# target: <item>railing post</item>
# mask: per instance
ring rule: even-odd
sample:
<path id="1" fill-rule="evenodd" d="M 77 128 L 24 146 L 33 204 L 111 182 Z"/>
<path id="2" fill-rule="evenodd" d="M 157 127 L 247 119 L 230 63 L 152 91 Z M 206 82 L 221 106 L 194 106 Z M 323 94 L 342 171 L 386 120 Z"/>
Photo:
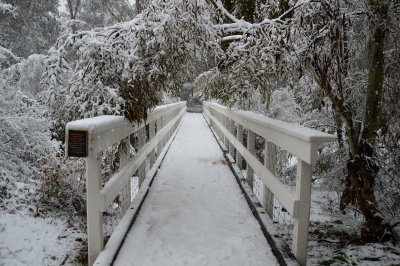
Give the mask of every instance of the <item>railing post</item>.
<path id="1" fill-rule="evenodd" d="M 144 126 L 138 130 L 138 150 L 140 151 L 146 143 L 146 127 Z M 138 170 L 139 185 L 140 187 L 142 183 L 146 176 L 146 159 L 140 166 Z"/>
<path id="2" fill-rule="evenodd" d="M 264 183 L 262 192 L 263 192 L 261 205 L 265 208 L 267 213 L 270 217 L 272 220 L 273 216 L 273 214 L 274 196 L 273 194 Z M 264 155 L 264 163 L 265 167 L 269 170 L 274 174 L 275 174 L 274 168 L 275 164 L 274 155 L 272 144 L 272 143 L 265 140 Z"/>
<path id="3" fill-rule="evenodd" d="M 151 140 L 155 137 L 156 131 L 155 125 L 155 121 L 154 121 L 149 124 L 149 139 Z M 155 162 L 156 158 L 156 153 L 154 148 L 150 154 L 150 168 L 152 167 Z"/>
<path id="4" fill-rule="evenodd" d="M 95 260 L 103 248 L 104 247 L 103 230 L 103 213 L 99 211 L 99 192 L 102 187 L 101 160 L 101 152 L 97 154 L 90 154 L 86 159 L 86 173 L 87 195 L 87 220 L 88 242 L 88 252 L 89 266 L 93 265 Z"/>
<path id="5" fill-rule="evenodd" d="M 130 158 L 130 136 L 128 136 L 121 140 L 122 150 L 120 150 L 120 155 L 119 153 L 120 161 L 120 168 L 121 168 L 126 165 Z M 121 200 L 120 198 L 121 203 L 121 207 L 124 213 L 127 210 L 131 202 L 131 179 L 130 179 L 127 186 L 121 195 Z"/>
<path id="6" fill-rule="evenodd" d="M 229 119 L 228 117 L 224 115 L 223 118 L 223 125 L 229 132 Z M 226 149 L 229 149 L 229 142 L 228 138 L 224 135 L 224 144 Z"/>
<path id="7" fill-rule="evenodd" d="M 229 119 L 229 130 L 232 134 L 233 136 L 235 133 L 235 122 L 231 119 Z M 233 143 L 229 142 L 229 153 L 230 153 L 233 158 L 234 156 L 234 147 Z"/>
<path id="8" fill-rule="evenodd" d="M 167 119 L 166 115 L 162 115 L 161 118 L 162 127 L 165 127 L 163 126 L 167 125 Z M 161 144 L 161 151 L 165 146 L 166 140 L 166 136 L 165 135 L 162 139 Z"/>
<path id="9" fill-rule="evenodd" d="M 159 132 L 162 128 L 162 122 L 161 117 L 156 120 L 157 132 Z M 157 145 L 157 158 L 161 152 L 162 148 L 161 140 Z"/>
<path id="10" fill-rule="evenodd" d="M 311 186 L 312 166 L 306 163 L 298 158 L 297 168 L 296 185 L 296 189 L 295 196 L 300 200 L 299 202 L 298 217 L 294 219 L 293 240 L 293 245 L 292 249 L 295 256 L 298 261 L 301 265 L 306 265 L 307 257 L 308 236 L 310 215 L 311 195 Z"/>
<path id="11" fill-rule="evenodd" d="M 248 129 L 247 140 L 247 148 L 250 153 L 254 155 L 255 153 L 255 133 L 249 130 Z M 254 170 L 250 167 L 249 163 L 247 163 L 247 169 L 246 180 L 251 188 L 253 189 Z"/>
<path id="12" fill-rule="evenodd" d="M 223 136 L 221 131 L 220 128 L 217 128 L 217 133 L 221 141 L 223 141 Z M 222 121 L 222 115 L 219 113 L 217 113 L 217 120 L 222 124 L 223 124 Z"/>
<path id="13" fill-rule="evenodd" d="M 243 126 L 238 123 L 237 126 L 237 138 L 240 143 L 243 144 Z M 236 162 L 240 170 L 241 169 L 242 171 L 243 165 L 243 159 L 242 155 L 238 152 L 236 154 Z"/>
<path id="14" fill-rule="evenodd" d="M 121 140 L 122 150 L 121 149 L 119 153 L 120 161 L 120 168 L 122 167 L 129 161 L 130 157 L 130 136 L 126 137 Z"/>

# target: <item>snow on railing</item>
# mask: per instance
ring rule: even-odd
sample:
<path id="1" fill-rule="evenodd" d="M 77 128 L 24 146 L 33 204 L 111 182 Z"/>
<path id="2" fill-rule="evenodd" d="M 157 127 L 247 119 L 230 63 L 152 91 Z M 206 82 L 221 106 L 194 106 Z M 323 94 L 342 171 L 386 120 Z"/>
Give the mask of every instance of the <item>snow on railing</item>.
<path id="1" fill-rule="evenodd" d="M 241 170 L 243 158 L 247 162 L 246 180 L 251 188 L 253 188 L 254 173 L 258 176 L 263 184 L 263 194 L 261 203 L 271 217 L 273 209 L 273 194 L 282 205 L 290 214 L 294 221 L 292 251 L 300 265 L 306 265 L 310 214 L 312 165 L 316 163 L 318 146 L 323 142 L 332 142 L 336 140 L 336 136 L 324 133 L 311 129 L 272 119 L 262 115 L 247 111 L 229 109 L 219 104 L 204 102 L 204 113 L 207 118 L 229 152 L 232 158 L 236 156 L 235 161 Z M 284 186 L 274 174 L 273 167 L 274 159 L 271 150 L 272 145 L 276 145 L 297 157 L 297 170 L 295 191 L 291 191 Z M 256 135 L 265 139 L 264 158 L 264 164 L 259 161 L 255 154 Z M 247 129 L 247 147 L 244 146 L 243 131 Z"/>
<path id="2" fill-rule="evenodd" d="M 137 170 L 140 188 L 138 194 L 149 186 L 149 182 L 144 182 L 147 176 L 153 175 L 161 162 L 157 157 L 162 157 L 165 152 L 167 143 L 176 130 L 186 109 L 186 102 L 176 103 L 157 107 L 153 112 L 149 113 L 146 121 L 139 124 L 132 124 L 123 117 L 117 116 L 102 116 L 69 122 L 66 127 L 66 146 L 69 150 L 66 154 L 80 153 L 86 155 L 87 214 L 88 248 L 89 265 L 93 265 L 97 257 L 104 247 L 103 224 L 103 214 L 118 196 L 120 202 L 126 202 L 122 213 L 135 208 L 128 205 L 136 203 L 131 198 L 131 179 Z M 120 168 L 102 187 L 102 152 L 107 148 L 119 142 L 124 144 L 125 149 L 120 154 Z M 130 136 L 137 132 L 139 145 L 137 153 L 131 158 L 130 152 L 131 144 Z M 118 227 L 114 230 L 119 232 L 116 237 L 123 235 L 128 228 L 122 229 Z M 150 170 L 146 175 L 146 164 L 150 164 Z M 106 247 L 111 242 L 118 242 L 111 237 Z M 84 133 L 84 137 L 79 140 L 79 133 Z M 118 249 L 114 246 L 109 249 Z"/>

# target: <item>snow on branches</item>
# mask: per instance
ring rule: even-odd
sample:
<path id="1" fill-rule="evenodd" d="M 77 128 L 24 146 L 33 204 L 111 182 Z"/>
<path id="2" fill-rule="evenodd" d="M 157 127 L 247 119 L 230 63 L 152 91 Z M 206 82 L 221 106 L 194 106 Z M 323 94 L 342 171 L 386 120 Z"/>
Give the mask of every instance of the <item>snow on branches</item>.
<path id="1" fill-rule="evenodd" d="M 0 13 L 7 14 L 7 13 L 12 15 L 14 16 L 18 15 L 17 14 L 16 8 L 13 5 L 5 3 L 1 1 L 0 2 Z"/>
<path id="2" fill-rule="evenodd" d="M 183 83 L 193 78 L 195 62 L 206 59 L 208 45 L 207 40 L 214 38 L 213 28 L 210 22 L 211 13 L 207 6 L 201 1 L 172 1 L 155 1 L 141 14 L 132 20 L 109 27 L 63 35 L 51 50 L 46 65 L 46 70 L 41 82 L 48 87 L 48 97 L 56 117 L 62 109 L 64 123 L 76 118 L 89 117 L 104 114 L 112 114 L 123 115 L 133 122 L 146 118 L 147 110 L 153 107 L 160 102 L 164 91 L 178 91 Z"/>

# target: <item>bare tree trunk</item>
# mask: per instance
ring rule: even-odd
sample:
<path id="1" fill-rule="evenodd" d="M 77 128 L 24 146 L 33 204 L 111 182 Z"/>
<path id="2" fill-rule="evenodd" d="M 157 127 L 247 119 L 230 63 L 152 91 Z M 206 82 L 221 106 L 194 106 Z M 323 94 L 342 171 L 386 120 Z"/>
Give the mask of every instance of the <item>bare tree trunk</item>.
<path id="1" fill-rule="evenodd" d="M 355 130 L 356 134 L 349 137 L 356 148 L 350 155 L 350 160 L 347 165 L 348 176 L 347 177 L 347 184 L 341 200 L 341 209 L 345 208 L 347 204 L 356 202 L 365 218 L 365 222 L 361 230 L 361 236 L 364 241 L 374 242 L 388 239 L 388 226 L 383 223 L 384 221 L 379 212 L 374 192 L 375 182 L 375 178 L 379 171 L 379 166 L 370 159 L 374 157 L 374 148 L 376 144 L 377 132 L 380 128 L 380 121 L 382 118 L 382 103 L 384 72 L 385 68 L 384 55 L 385 36 L 386 32 L 385 23 L 387 16 L 387 4 L 383 1 L 370 0 L 369 2 L 373 15 L 370 21 L 370 33 L 368 43 L 368 83 L 366 93 L 365 110 L 363 123 L 359 129 Z"/>
<path id="2" fill-rule="evenodd" d="M 71 20 L 75 20 L 77 16 L 78 10 L 79 10 L 81 1 L 79 0 L 67 0 L 67 4 L 70 17 Z M 72 33 L 74 33 L 76 32 L 76 28 L 73 24 L 71 28 Z"/>
<path id="3" fill-rule="evenodd" d="M 375 179 L 380 169 L 379 165 L 374 162 L 377 133 L 381 127 L 383 86 L 385 66 L 384 57 L 384 50 L 387 18 L 388 0 L 368 0 L 370 14 L 369 18 L 368 55 L 368 81 L 365 95 L 364 116 L 361 121 L 355 121 L 355 111 L 344 93 L 343 77 L 347 75 L 348 70 L 347 37 L 346 20 L 334 20 L 336 27 L 332 27 L 332 32 L 330 36 L 331 53 L 327 57 L 325 53 L 310 60 L 313 77 L 331 101 L 334 109 L 340 117 L 335 117 L 336 123 L 340 126 L 343 121 L 346 132 L 349 156 L 347 167 L 346 185 L 341 198 L 340 209 L 344 210 L 350 203 L 357 205 L 365 218 L 361 231 L 361 236 L 364 241 L 373 242 L 389 239 L 388 225 L 384 224 L 384 220 L 379 211 L 374 193 L 375 189 Z M 332 8 L 327 5 L 322 7 L 329 7 L 324 10 L 327 17 L 336 18 L 335 8 L 340 9 L 339 3 Z M 339 141 L 341 136 L 338 131 Z"/>
<path id="4" fill-rule="evenodd" d="M 80 0 L 67 0 L 67 4 L 70 17 L 71 21 L 72 20 L 76 19 L 77 15 L 80 5 Z"/>
<path id="5" fill-rule="evenodd" d="M 25 25 L 29 32 L 29 35 L 31 40 L 31 44 L 33 47 L 33 51 L 38 54 L 41 52 L 40 49 L 39 41 L 38 40 L 37 33 L 34 28 L 33 18 L 34 14 L 33 10 L 34 10 L 35 5 L 37 4 L 36 0 L 35 0 L 30 3 L 30 5 L 29 9 L 23 16 L 23 21 Z"/>
<path id="6" fill-rule="evenodd" d="M 144 4 L 145 0 L 136 0 L 136 14 L 140 14 L 144 9 Z"/>

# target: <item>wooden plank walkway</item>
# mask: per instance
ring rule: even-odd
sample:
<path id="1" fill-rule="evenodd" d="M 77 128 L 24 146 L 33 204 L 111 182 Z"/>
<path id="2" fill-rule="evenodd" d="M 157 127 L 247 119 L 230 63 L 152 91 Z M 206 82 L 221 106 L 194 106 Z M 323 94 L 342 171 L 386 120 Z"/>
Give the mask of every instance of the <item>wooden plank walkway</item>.
<path id="1" fill-rule="evenodd" d="M 231 266 L 256 265 L 274 265 L 278 264 L 262 232 L 259 224 L 251 212 L 232 173 L 226 163 L 222 153 L 206 122 L 201 114 L 187 113 L 184 117 L 181 127 L 150 189 L 149 193 L 135 222 L 128 234 L 122 246 L 114 265 L 162 266 L 167 265 L 227 265 Z"/>

